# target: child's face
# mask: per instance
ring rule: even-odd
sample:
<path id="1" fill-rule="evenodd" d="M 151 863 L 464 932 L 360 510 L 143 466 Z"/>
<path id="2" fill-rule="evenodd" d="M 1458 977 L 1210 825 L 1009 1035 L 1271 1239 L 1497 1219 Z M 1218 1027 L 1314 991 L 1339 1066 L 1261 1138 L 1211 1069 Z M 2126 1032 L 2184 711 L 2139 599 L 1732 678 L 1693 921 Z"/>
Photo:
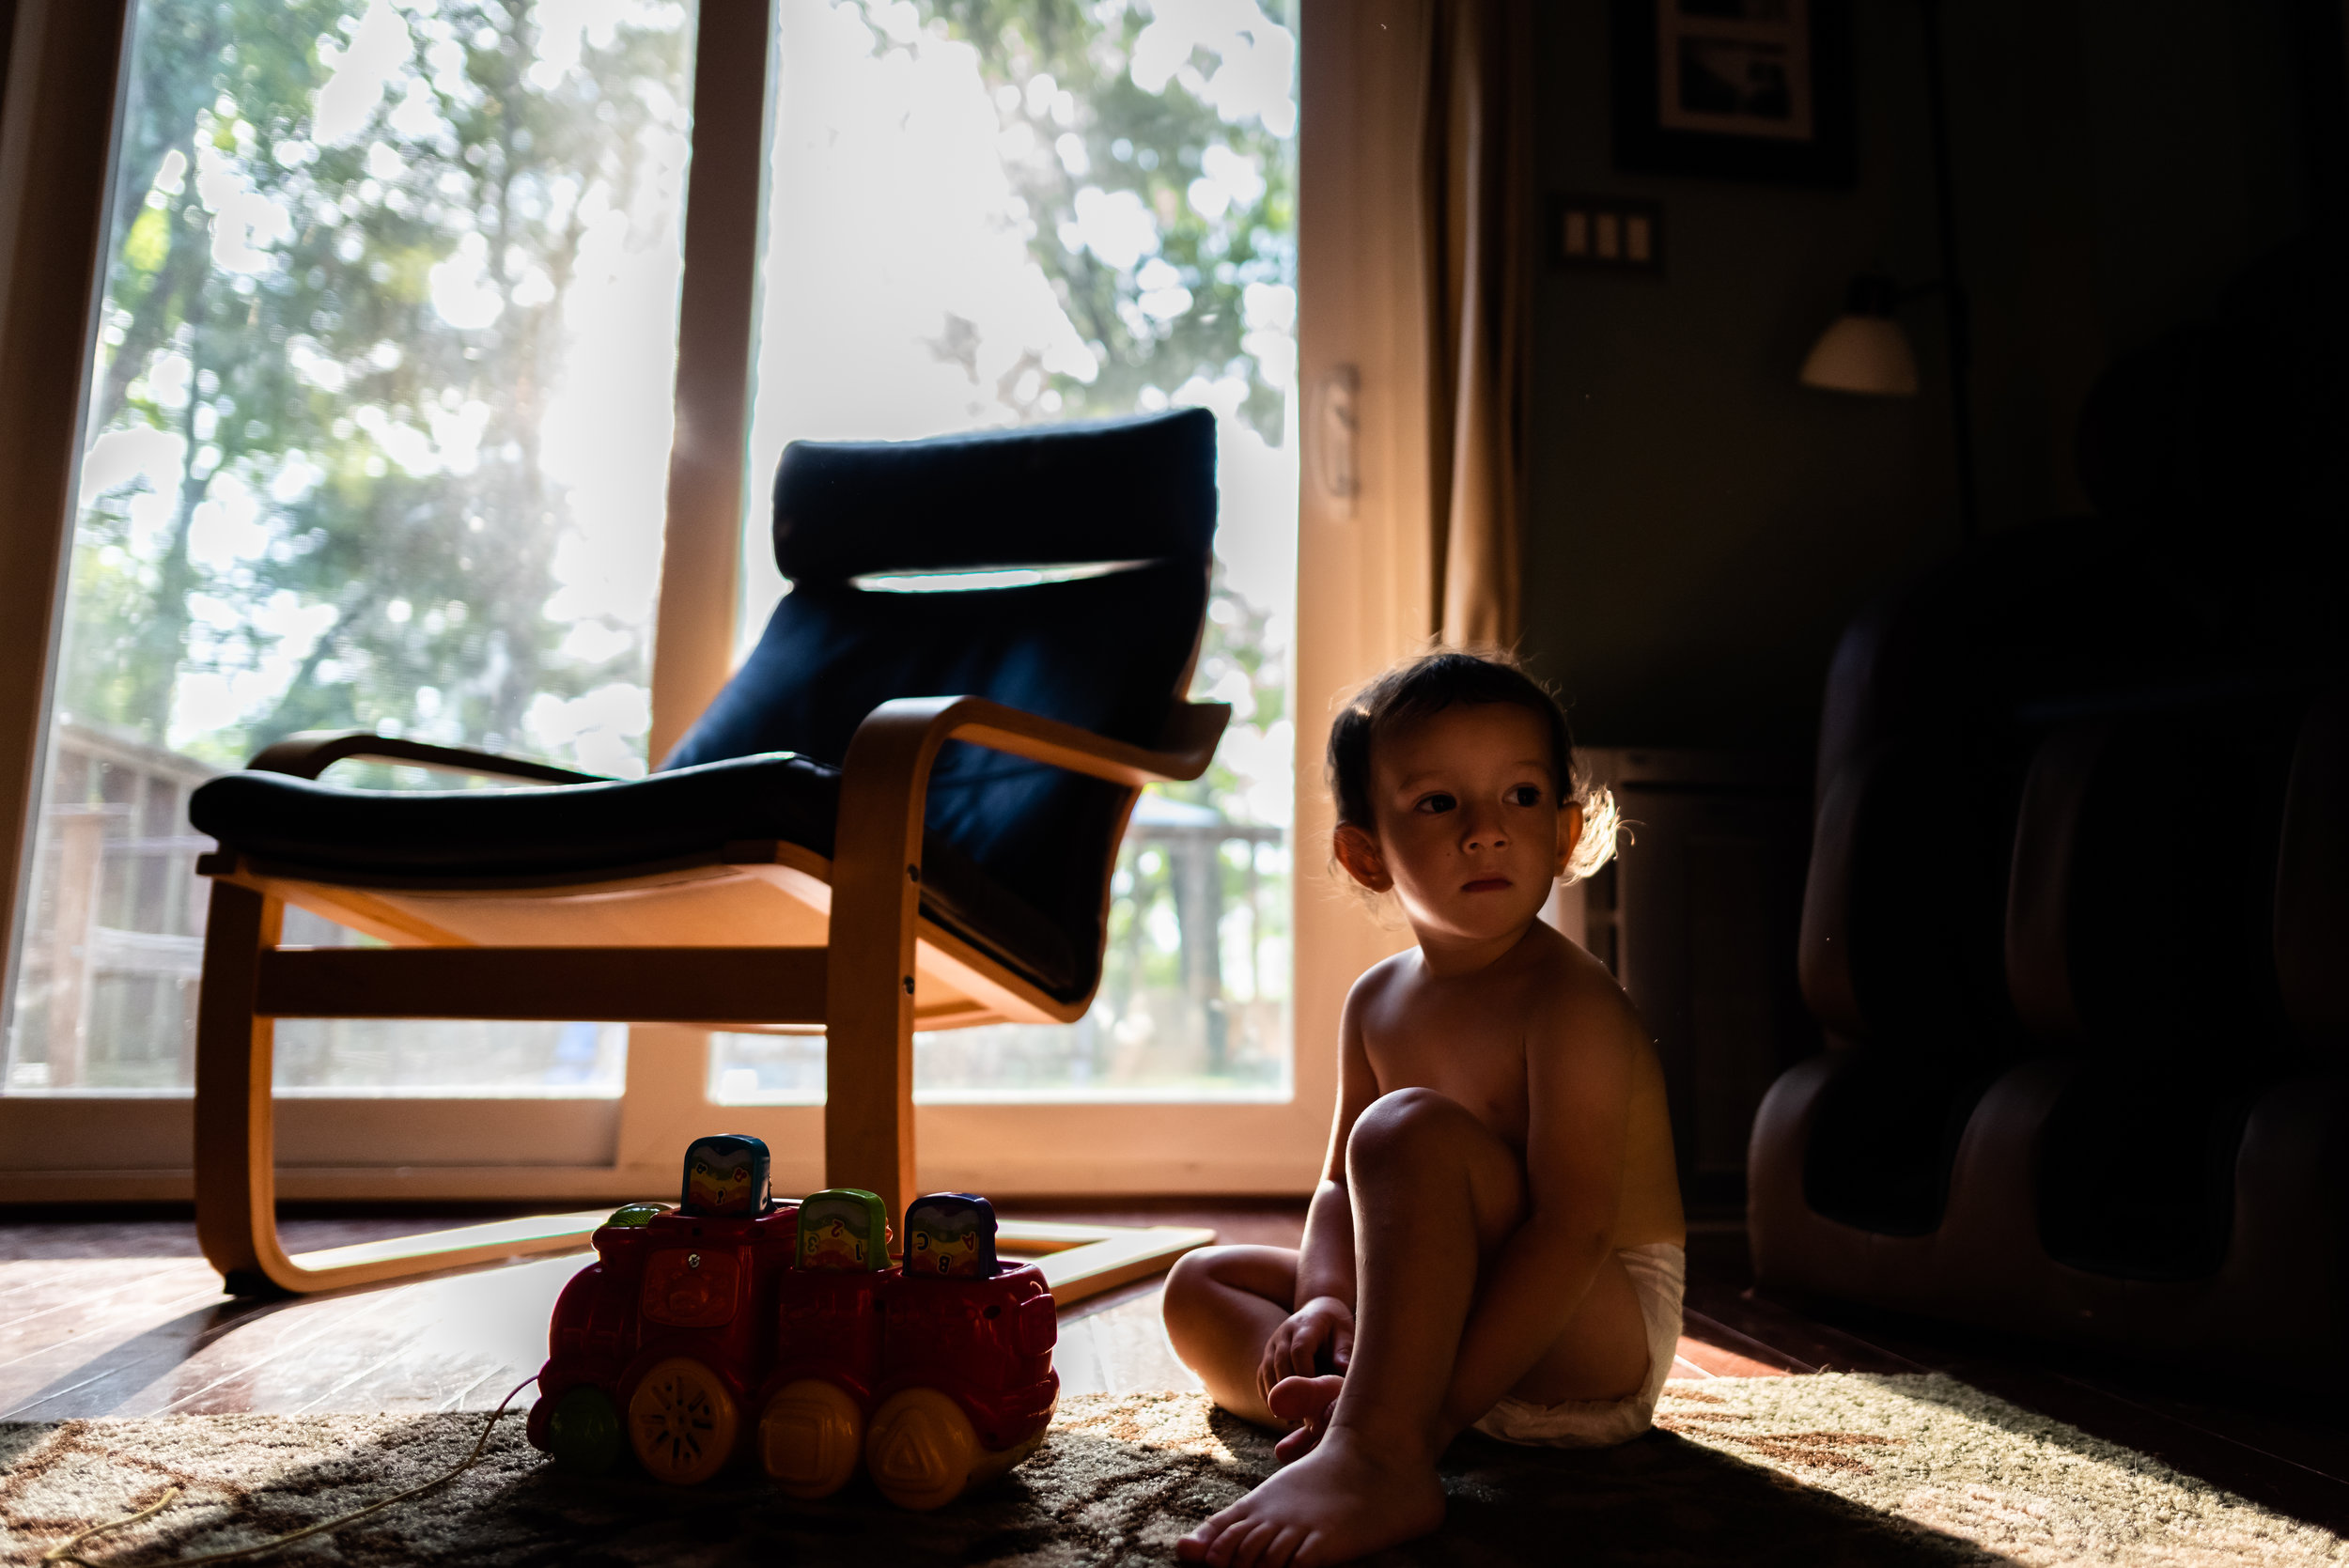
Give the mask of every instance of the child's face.
<path id="1" fill-rule="evenodd" d="M 1484 941 L 1519 933 L 1537 915 L 1564 864 L 1580 827 L 1579 809 L 1565 804 L 1551 772 L 1548 730 L 1536 715 L 1513 704 L 1451 707 L 1374 741 L 1370 787 L 1376 834 L 1347 826 L 1337 831 L 1338 858 L 1355 878 L 1375 891 L 1394 890 L 1421 940 Z"/>

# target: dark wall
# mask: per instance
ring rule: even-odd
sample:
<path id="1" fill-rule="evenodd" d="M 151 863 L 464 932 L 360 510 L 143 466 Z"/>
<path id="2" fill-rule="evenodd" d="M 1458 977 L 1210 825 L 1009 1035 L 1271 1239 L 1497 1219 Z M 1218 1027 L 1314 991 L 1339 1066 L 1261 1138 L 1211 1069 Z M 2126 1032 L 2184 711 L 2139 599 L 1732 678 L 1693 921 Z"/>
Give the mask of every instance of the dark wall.
<path id="1" fill-rule="evenodd" d="M 1904 311 L 1926 385 L 1916 399 L 1863 399 L 1799 388 L 1797 368 L 1856 272 L 1881 271 L 1912 284 L 1938 274 L 1920 0 L 1865 0 L 1852 7 L 1859 175 L 1841 192 L 1615 172 L 1610 155 L 1608 28 L 1603 0 L 1555 0 L 1539 8 L 1539 169 L 1543 191 L 1635 195 L 1663 204 L 1668 271 L 1662 279 L 1544 269 L 1537 311 L 1525 652 L 1573 698 L 1578 739 L 1604 745 L 1807 747 L 1828 656 L 1843 626 L 1869 598 L 1959 545 L 1942 318 L 1929 298 Z M 2070 460 L 2079 400 L 2108 359 L 2201 307 L 2244 263 L 2305 227 L 2334 178 L 2342 60 L 2338 0 L 1982 0 L 1949 7 L 1943 24 L 1963 279 L 1971 300 L 1981 517 L 1989 530 L 2085 507 Z"/>

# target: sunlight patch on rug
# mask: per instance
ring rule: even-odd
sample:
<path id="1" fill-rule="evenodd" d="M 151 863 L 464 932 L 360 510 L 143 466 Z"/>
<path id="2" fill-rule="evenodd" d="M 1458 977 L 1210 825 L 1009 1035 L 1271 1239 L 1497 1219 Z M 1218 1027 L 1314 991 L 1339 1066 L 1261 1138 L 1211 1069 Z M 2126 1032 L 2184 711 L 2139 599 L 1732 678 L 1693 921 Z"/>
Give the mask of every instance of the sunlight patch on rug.
<path id="1" fill-rule="evenodd" d="M 2024 1410 L 1946 1375 L 1824 1374 L 1782 1378 L 1719 1379 L 1667 1384 L 1657 1424 L 1689 1440 L 1762 1464 L 1871 1509 L 1947 1532 L 2027 1564 L 2116 1563 L 2177 1565 L 2349 1562 L 2349 1545 L 2328 1531 L 2285 1518 L 2143 1455 Z"/>
<path id="2" fill-rule="evenodd" d="M 1611 1451 L 1523 1450 L 1470 1435 L 1445 1457 L 1448 1523 L 1439 1534 L 1372 1560 L 1387 1565 L 1750 1562 L 2144 1564 L 2164 1568 L 2349 1563 L 2342 1540 L 1946 1378 L 1826 1374 L 1670 1384 L 1656 1434 Z M 1270 1470 L 1270 1440 L 1190 1393 L 1069 1396 L 1045 1449 L 995 1487 L 930 1515 L 896 1512 L 859 1484 L 822 1504 L 789 1503 L 751 1474 L 682 1492 L 619 1476 L 586 1482 L 556 1470 L 521 1441 L 518 1418 L 503 1422 L 481 1466 L 447 1487 L 269 1560 L 290 1563 L 593 1564 L 1016 1564 L 1022 1568 L 1169 1562 L 1174 1539 Z M 0 1561 L 29 1561 L 77 1529 L 152 1503 L 167 1483 L 185 1488 L 180 1503 L 92 1554 L 141 1564 L 257 1542 L 416 1484 L 463 1455 L 481 1428 L 476 1415 L 171 1418 L 0 1425 Z"/>

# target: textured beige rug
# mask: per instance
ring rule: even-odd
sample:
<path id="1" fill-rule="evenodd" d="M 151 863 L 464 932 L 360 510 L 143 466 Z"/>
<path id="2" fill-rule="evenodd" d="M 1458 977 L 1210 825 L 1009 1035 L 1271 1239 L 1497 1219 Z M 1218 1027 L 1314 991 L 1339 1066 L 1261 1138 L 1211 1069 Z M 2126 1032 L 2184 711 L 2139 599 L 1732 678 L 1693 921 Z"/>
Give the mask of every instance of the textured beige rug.
<path id="1" fill-rule="evenodd" d="M 2348 1543 L 1945 1378 L 1826 1375 L 1671 1384 L 1656 1434 L 1615 1450 L 1577 1453 L 1514 1449 L 1471 1435 L 1446 1456 L 1449 1521 L 1443 1532 L 1377 1560 L 1392 1564 L 1985 1563 L 2349 1564 Z M 824 1505 L 795 1505 L 751 1483 L 680 1493 L 630 1481 L 581 1482 L 558 1472 L 521 1442 L 518 1418 L 505 1420 L 484 1463 L 447 1487 L 266 1560 L 282 1562 L 517 1564 L 1073 1564 L 1167 1562 L 1174 1537 L 1242 1491 L 1269 1467 L 1268 1441 L 1191 1394 L 1066 1399 L 1048 1447 L 992 1490 L 933 1515 L 901 1514 L 857 1487 Z M 228 1417 L 0 1425 L 0 1560 L 28 1562 L 79 1528 L 150 1503 L 171 1483 L 186 1488 L 179 1503 L 147 1524 L 90 1545 L 91 1555 L 143 1566 L 283 1532 L 417 1483 L 465 1454 L 482 1418 Z"/>

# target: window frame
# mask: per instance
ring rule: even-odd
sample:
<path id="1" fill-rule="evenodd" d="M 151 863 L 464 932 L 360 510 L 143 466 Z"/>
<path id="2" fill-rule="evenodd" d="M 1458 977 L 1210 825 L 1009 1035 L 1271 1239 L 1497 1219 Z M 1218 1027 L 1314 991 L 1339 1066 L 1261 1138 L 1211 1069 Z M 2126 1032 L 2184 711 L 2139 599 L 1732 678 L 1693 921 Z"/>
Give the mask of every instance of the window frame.
<path id="1" fill-rule="evenodd" d="M 1393 113 L 1423 94 L 1425 18 L 1408 0 L 1301 0 L 1299 382 L 1302 410 L 1294 689 L 1298 694 L 1291 1092 L 1285 1098 L 1185 1101 L 1115 1099 L 916 1103 L 917 1153 L 924 1184 L 1023 1196 L 1300 1192 L 1318 1177 L 1335 1096 L 1337 1018 L 1352 977 L 1408 941 L 1321 864 L 1330 825 L 1321 779 L 1321 721 L 1342 694 L 1428 635 L 1426 340 L 1409 303 L 1421 297 L 1418 116 Z M 0 573 L 1 620 L 36 628 L 43 651 L 0 675 L 1 814 L 14 814 L 0 857 L 11 893 L 1 926 L 8 1006 L 35 818 L 87 396 L 64 418 L 8 421 L 8 387 L 87 383 L 102 288 L 105 205 L 136 7 L 20 0 L 0 140 L 0 456 L 18 458 L 19 517 L 46 521 L 0 535 L 0 550 L 47 569 Z M 735 649 L 770 132 L 777 0 L 702 0 L 695 44 L 694 145 L 685 221 L 676 412 L 653 649 L 651 749 L 657 756 L 680 736 L 730 675 Z M 368 1148 L 371 1163 L 281 1162 L 277 1192 L 292 1200 L 605 1200 L 667 1190 L 683 1143 L 722 1125 L 769 1141 L 781 1191 L 821 1185 L 822 1106 L 714 1103 L 708 1096 L 708 1032 L 677 1025 L 631 1025 L 624 1090 L 614 1097 L 280 1094 L 277 1111 L 285 1153 Z M 179 1200 L 193 1196 L 193 1094 L 0 1094 L 0 1202 Z M 1351 496 L 1315 480 L 1333 458 L 1318 401 L 1342 383 L 1355 396 Z M 487 1129 L 527 1120 L 517 1163 L 466 1162 Z M 31 153 L 75 135 L 94 136 L 98 155 L 43 168 Z M 78 299 L 70 334 L 55 326 L 58 301 Z M 130 1141 L 136 1163 L 101 1157 Z"/>

